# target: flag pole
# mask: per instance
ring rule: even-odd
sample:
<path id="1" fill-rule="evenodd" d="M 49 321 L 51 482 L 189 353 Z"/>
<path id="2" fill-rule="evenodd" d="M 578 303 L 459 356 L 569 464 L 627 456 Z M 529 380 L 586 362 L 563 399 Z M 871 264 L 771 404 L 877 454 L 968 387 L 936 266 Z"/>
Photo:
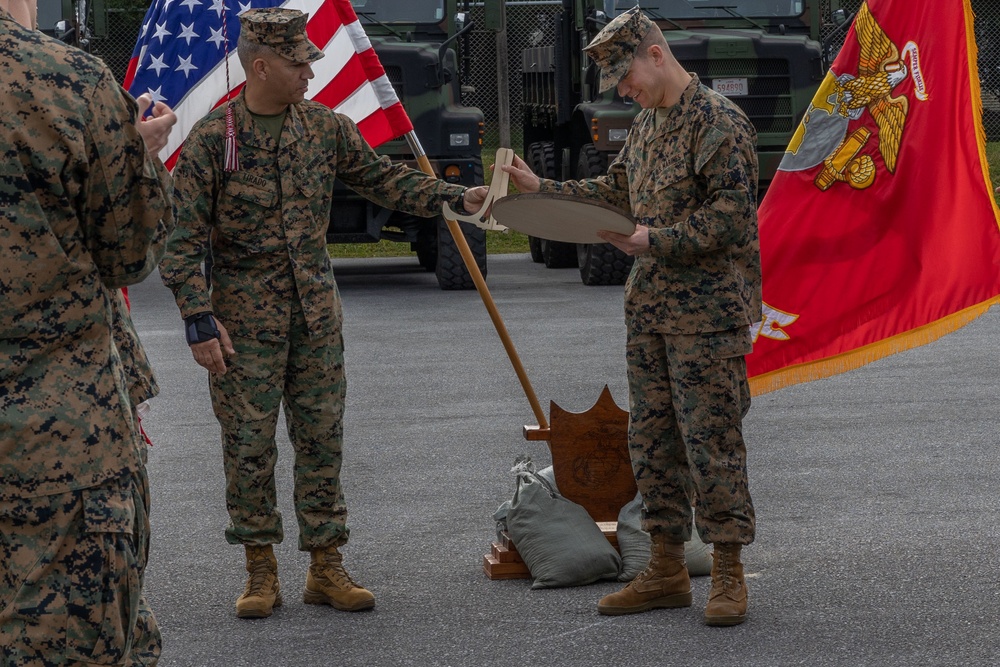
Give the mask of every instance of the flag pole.
<path id="1" fill-rule="evenodd" d="M 541 429 L 548 429 L 547 420 L 518 355 L 511 338 L 493 300 L 477 263 L 457 221 L 446 218 L 445 221 L 498 334 L 525 393 L 528 401 Z M 428 175 L 437 177 L 415 132 L 411 130 L 406 134 L 406 138 L 421 170 Z"/>

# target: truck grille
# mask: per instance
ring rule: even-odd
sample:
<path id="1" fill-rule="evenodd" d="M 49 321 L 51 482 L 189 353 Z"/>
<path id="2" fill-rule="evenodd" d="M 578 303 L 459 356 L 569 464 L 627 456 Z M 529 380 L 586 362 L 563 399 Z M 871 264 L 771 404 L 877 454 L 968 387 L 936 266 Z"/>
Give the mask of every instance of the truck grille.
<path id="1" fill-rule="evenodd" d="M 712 78 L 747 78 L 748 95 L 729 98 L 741 108 L 753 124 L 758 133 L 791 133 L 795 127 L 795 121 L 793 117 L 790 85 L 789 64 L 787 60 L 773 58 L 769 59 L 718 59 L 686 60 L 682 63 L 688 71 L 694 72 L 705 85 L 711 87 Z"/>

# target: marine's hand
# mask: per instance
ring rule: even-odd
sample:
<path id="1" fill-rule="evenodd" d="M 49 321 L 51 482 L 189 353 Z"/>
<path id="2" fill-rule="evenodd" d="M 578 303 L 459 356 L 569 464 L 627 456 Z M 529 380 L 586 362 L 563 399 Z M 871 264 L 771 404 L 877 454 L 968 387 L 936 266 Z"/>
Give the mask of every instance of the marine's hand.
<path id="1" fill-rule="evenodd" d="M 519 157 L 515 155 L 512 164 L 508 166 L 501 165 L 501 169 L 509 174 L 510 179 L 518 190 L 523 193 L 532 193 L 537 192 L 540 188 L 540 180 L 538 176 L 534 174 L 525 162 Z"/>
<path id="2" fill-rule="evenodd" d="M 608 231 L 599 231 L 598 236 L 606 242 L 610 243 L 630 256 L 635 256 L 647 253 L 650 247 L 649 236 L 649 228 L 643 225 L 637 225 L 634 233 L 630 236 Z"/>
<path id="3" fill-rule="evenodd" d="M 215 322 L 220 334 L 220 338 L 199 343 L 195 343 L 190 346 L 195 360 L 198 364 L 212 372 L 222 375 L 226 372 L 225 356 L 236 355 L 231 340 L 223 324 L 217 320 Z"/>
<path id="4" fill-rule="evenodd" d="M 464 208 L 467 213 L 475 213 L 480 210 L 490 189 L 486 186 L 476 186 L 467 189 L 464 194 L 463 203 Z"/>
<path id="5" fill-rule="evenodd" d="M 161 101 L 153 105 L 152 99 L 148 93 L 144 93 L 136 99 L 139 106 L 139 119 L 137 123 L 137 128 L 144 141 L 147 149 L 151 154 L 156 155 L 167 143 L 172 127 L 177 123 L 177 117 L 169 106 Z M 143 119 L 144 113 L 152 105 L 151 119 Z"/>

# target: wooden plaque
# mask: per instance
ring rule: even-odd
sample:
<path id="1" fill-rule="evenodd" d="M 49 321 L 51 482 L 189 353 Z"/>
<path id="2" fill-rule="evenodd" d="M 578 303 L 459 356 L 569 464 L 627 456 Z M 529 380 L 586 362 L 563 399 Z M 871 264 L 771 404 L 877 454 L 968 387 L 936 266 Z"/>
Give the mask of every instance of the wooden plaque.
<path id="1" fill-rule="evenodd" d="M 593 244 L 606 242 L 596 235 L 598 231 L 605 230 L 627 235 L 634 233 L 636 224 L 634 219 L 626 212 L 604 202 L 568 195 L 549 193 L 523 193 L 503 197 L 494 201 L 491 213 L 497 222 L 506 227 L 538 238 L 561 242 Z"/>
<path id="2" fill-rule="evenodd" d="M 627 442 L 628 412 L 619 408 L 606 385 L 596 404 L 582 414 L 565 411 L 553 402 L 550 406 L 551 424 L 549 442 L 556 484 L 560 494 L 584 507 L 596 522 L 616 522 L 621 508 L 634 499 L 637 492 Z"/>

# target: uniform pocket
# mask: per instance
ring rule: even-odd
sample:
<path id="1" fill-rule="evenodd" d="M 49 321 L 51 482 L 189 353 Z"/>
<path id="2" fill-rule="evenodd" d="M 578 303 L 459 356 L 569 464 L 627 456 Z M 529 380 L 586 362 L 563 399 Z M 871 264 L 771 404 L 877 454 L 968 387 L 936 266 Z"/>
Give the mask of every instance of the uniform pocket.
<path id="1" fill-rule="evenodd" d="M 303 158 L 303 166 L 296 171 L 294 175 L 296 187 L 304 201 L 301 211 L 304 221 L 308 221 L 310 233 L 320 235 L 325 233 L 330 222 L 329 217 L 329 209 L 322 204 L 327 200 L 325 193 L 327 178 L 332 182 L 329 165 L 336 160 L 323 152 L 312 157 L 307 161 Z"/>
<path id="2" fill-rule="evenodd" d="M 66 658 L 101 665 L 119 664 L 130 653 L 137 620 L 140 595 L 139 567 L 133 529 L 136 518 L 132 476 L 81 492 L 83 529 L 79 537 L 77 567 L 68 572 L 66 636 Z"/>
<path id="3" fill-rule="evenodd" d="M 309 166 L 298 171 L 295 176 L 296 180 L 296 185 L 300 192 L 306 197 L 311 197 L 316 193 L 320 186 L 321 182 L 321 174 L 316 170 L 315 165 Z"/>
<path id="4" fill-rule="evenodd" d="M 668 161 L 666 165 L 658 169 L 653 181 L 651 191 L 656 192 L 674 186 L 690 177 L 691 173 L 688 168 L 687 161 L 681 157 L 676 157 Z"/>
<path id="5" fill-rule="evenodd" d="M 241 177 L 233 177 L 227 188 L 227 194 L 247 204 L 252 204 L 267 209 L 272 208 L 277 195 L 276 184 L 272 181 L 250 175 L 245 175 Z"/>
<path id="6" fill-rule="evenodd" d="M 750 332 L 748 327 L 741 327 L 740 329 L 712 334 L 709 344 L 711 358 L 717 360 L 728 359 L 745 356 L 752 352 L 752 341 Z"/>
<path id="7" fill-rule="evenodd" d="M 253 174 L 238 172 L 226 186 L 225 193 L 218 217 L 218 231 L 222 238 L 222 242 L 234 245 L 238 254 L 256 254 L 264 252 L 280 240 L 273 231 L 267 229 L 268 216 L 278 201 L 277 184 Z"/>
<path id="8" fill-rule="evenodd" d="M 674 202 L 689 196 L 692 174 L 686 158 L 682 156 L 676 156 L 667 160 L 665 165 L 652 167 L 652 172 L 644 182 L 630 183 L 630 196 L 633 203 L 633 214 L 645 224 L 655 227 L 664 227 L 674 222 L 672 213 L 676 207 Z"/>

